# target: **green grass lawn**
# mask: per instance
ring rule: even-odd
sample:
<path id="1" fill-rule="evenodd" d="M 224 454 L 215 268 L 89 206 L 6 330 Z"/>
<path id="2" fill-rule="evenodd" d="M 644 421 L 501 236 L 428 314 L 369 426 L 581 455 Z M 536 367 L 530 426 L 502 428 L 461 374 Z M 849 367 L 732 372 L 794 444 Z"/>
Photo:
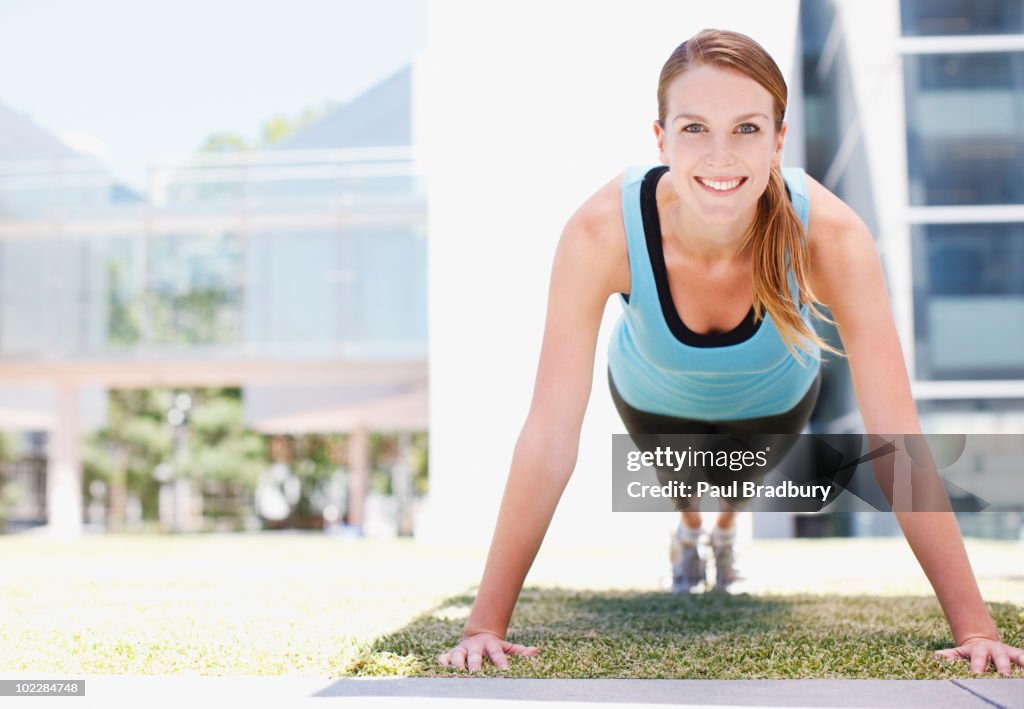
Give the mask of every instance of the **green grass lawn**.
<path id="1" fill-rule="evenodd" d="M 457 671 L 436 666 L 434 658 L 457 641 L 483 564 L 485 551 L 424 548 L 407 541 L 363 542 L 312 535 L 96 536 L 71 545 L 25 536 L 0 537 L 0 665 L 6 673 L 22 671 L 71 674 L 380 675 L 452 676 Z M 757 542 L 748 557 L 766 578 L 757 594 L 673 596 L 657 590 L 657 575 L 663 571 L 664 549 L 574 552 L 543 549 L 514 616 L 510 640 L 542 647 L 538 658 L 512 658 L 510 671 L 500 673 L 488 665 L 482 674 L 516 677 L 779 678 L 949 678 L 970 676 L 967 664 L 945 664 L 929 657 L 931 650 L 949 646 L 949 629 L 936 601 L 902 539 Z M 984 595 L 1006 642 L 1024 646 L 1024 568 L 1020 543 L 967 541 Z M 889 559 L 893 569 L 878 570 L 878 559 Z"/>

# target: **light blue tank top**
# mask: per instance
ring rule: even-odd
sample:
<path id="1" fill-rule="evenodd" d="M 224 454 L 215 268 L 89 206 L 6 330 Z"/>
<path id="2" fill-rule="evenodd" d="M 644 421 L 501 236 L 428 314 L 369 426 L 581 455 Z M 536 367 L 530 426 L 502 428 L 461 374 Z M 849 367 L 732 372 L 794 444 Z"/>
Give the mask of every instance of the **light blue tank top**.
<path id="1" fill-rule="evenodd" d="M 814 358 L 797 349 L 798 360 L 787 349 L 768 312 L 753 335 L 741 343 L 715 347 L 698 347 L 682 343 L 670 330 L 662 311 L 646 240 L 640 202 L 640 187 L 651 166 L 629 168 L 622 179 L 622 208 L 630 262 L 631 290 L 628 299 L 620 294 L 623 311 L 612 334 L 608 354 L 610 375 L 623 400 L 635 409 L 663 415 L 711 421 L 724 421 L 777 415 L 791 410 L 806 394 L 820 370 L 820 348 L 813 346 Z M 800 167 L 781 169 L 796 213 L 807 230 L 809 205 L 806 175 Z M 799 292 L 791 269 L 787 279 L 795 303 Z M 813 332 L 807 305 L 799 311 Z"/>

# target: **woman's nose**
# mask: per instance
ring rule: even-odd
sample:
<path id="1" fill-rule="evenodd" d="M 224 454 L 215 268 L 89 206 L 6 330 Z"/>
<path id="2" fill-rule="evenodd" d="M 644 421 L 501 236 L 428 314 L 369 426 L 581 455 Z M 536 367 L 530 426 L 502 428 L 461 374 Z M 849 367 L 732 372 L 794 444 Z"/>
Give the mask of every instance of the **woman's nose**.
<path id="1" fill-rule="evenodd" d="M 708 151 L 705 157 L 705 162 L 710 166 L 727 166 L 734 163 L 735 157 L 728 142 L 727 138 L 716 138 L 709 142 Z"/>

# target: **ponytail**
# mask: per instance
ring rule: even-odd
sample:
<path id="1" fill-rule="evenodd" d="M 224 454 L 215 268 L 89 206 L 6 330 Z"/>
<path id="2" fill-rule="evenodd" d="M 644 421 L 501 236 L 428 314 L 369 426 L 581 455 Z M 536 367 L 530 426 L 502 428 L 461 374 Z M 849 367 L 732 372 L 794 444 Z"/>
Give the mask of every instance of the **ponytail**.
<path id="1" fill-rule="evenodd" d="M 811 314 L 827 323 L 835 324 L 814 306 L 818 301 L 809 285 L 809 257 L 803 225 L 787 195 L 784 181 L 779 168 L 772 168 L 769 183 L 758 204 L 757 215 L 744 240 L 744 245 L 753 245 L 753 304 L 756 323 L 764 317 L 763 310 L 770 315 L 787 348 L 802 366 L 807 366 L 794 350 L 798 348 L 815 358 L 814 346 L 841 357 L 846 356 L 843 352 L 831 346 L 806 324 L 800 312 L 800 307 L 806 303 Z M 787 279 L 786 251 L 790 254 L 790 264 L 799 294 L 799 302 L 794 303 Z"/>

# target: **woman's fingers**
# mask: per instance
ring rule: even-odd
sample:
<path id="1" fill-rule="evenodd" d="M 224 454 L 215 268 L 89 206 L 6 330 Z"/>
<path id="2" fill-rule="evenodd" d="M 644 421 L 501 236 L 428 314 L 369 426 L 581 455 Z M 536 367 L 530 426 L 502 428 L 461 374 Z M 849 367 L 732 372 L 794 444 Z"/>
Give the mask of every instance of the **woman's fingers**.
<path id="1" fill-rule="evenodd" d="M 932 657 L 950 660 L 965 659 L 969 661 L 970 672 L 977 674 L 983 674 L 987 671 L 990 657 L 998 673 L 1012 677 L 1015 662 L 1024 668 L 1024 652 L 1019 648 L 1007 645 L 999 641 L 983 640 L 976 641 L 954 648 L 934 652 Z"/>
<path id="2" fill-rule="evenodd" d="M 507 657 L 503 650 L 501 642 L 495 640 L 488 643 L 486 649 L 487 654 L 491 661 L 498 669 L 505 670 L 509 668 Z"/>
<path id="3" fill-rule="evenodd" d="M 465 669 L 465 661 L 467 652 L 465 648 L 461 646 L 458 646 L 448 653 L 450 666 L 457 668 Z"/>
<path id="4" fill-rule="evenodd" d="M 453 649 L 438 656 L 438 663 L 442 666 L 463 669 L 473 672 L 480 670 L 483 666 L 484 658 L 488 658 L 498 669 L 509 669 L 508 655 L 535 656 L 539 651 L 537 647 L 519 645 L 507 642 L 493 635 L 487 636 L 478 635 L 465 640 Z"/>
<path id="5" fill-rule="evenodd" d="M 503 648 L 506 653 L 515 655 L 532 656 L 537 655 L 539 651 L 537 647 L 531 646 L 525 646 L 506 642 Z"/>
<path id="6" fill-rule="evenodd" d="M 992 652 L 992 656 L 997 672 L 1006 675 L 1011 675 L 1012 667 L 1009 655 L 1001 649 L 997 649 Z"/>
<path id="7" fill-rule="evenodd" d="M 982 674 L 986 671 L 988 663 L 989 651 L 986 644 L 979 643 L 972 648 L 970 658 L 970 671 L 973 673 Z"/>

